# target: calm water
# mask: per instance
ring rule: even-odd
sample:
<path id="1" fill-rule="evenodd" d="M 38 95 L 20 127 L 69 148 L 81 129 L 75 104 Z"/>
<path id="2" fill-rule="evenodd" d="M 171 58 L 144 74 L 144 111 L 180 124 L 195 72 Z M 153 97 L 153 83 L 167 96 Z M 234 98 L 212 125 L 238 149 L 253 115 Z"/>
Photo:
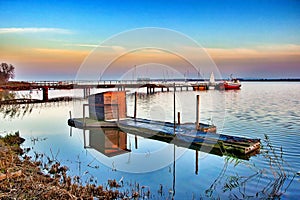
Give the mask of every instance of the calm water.
<path id="1" fill-rule="evenodd" d="M 70 175 L 79 175 L 83 184 L 88 183 L 96 183 L 106 185 L 108 179 L 123 180 L 125 190 L 138 183 L 141 186 L 145 186 L 144 191 L 150 188 L 150 199 L 169 199 L 173 196 L 177 199 L 212 199 L 216 198 L 227 199 L 261 198 L 300 199 L 300 176 L 296 174 L 300 169 L 299 151 L 300 147 L 300 83 L 243 83 L 242 89 L 238 91 L 215 91 L 199 92 L 185 91 L 176 93 L 176 110 L 181 112 L 182 122 L 195 122 L 195 95 L 200 94 L 201 98 L 201 122 L 213 122 L 217 127 L 219 133 L 256 138 L 261 138 L 263 147 L 260 154 L 255 155 L 246 160 L 225 156 L 220 156 L 200 151 L 196 155 L 196 151 L 154 140 L 137 136 L 137 147 L 135 136 L 129 133 L 115 132 L 105 132 L 112 135 L 112 141 L 118 133 L 121 139 L 117 140 L 129 151 L 111 152 L 106 146 L 113 148 L 113 144 L 102 138 L 103 133 L 99 130 L 85 131 L 78 129 L 70 129 L 67 122 L 71 110 L 73 117 L 80 117 L 82 113 L 82 105 L 85 101 L 37 104 L 28 108 L 27 113 L 11 118 L 1 113 L 1 134 L 17 131 L 26 139 L 23 147 L 33 147 L 29 153 L 34 157 L 34 152 L 40 153 L 69 166 Z M 173 121 L 173 92 L 155 94 L 150 96 L 140 95 L 138 99 L 138 117 L 158 120 Z M 127 94 L 127 109 L 128 115 L 133 115 L 133 95 Z M 49 91 L 52 97 L 69 94 L 73 95 L 73 91 Z M 75 95 L 80 96 L 82 91 L 76 91 Z M 91 148 L 84 148 L 84 140 L 86 145 Z M 43 94 L 34 93 L 38 97 Z M 267 134 L 268 141 L 264 140 Z M 27 109 L 23 106 L 21 110 Z"/>

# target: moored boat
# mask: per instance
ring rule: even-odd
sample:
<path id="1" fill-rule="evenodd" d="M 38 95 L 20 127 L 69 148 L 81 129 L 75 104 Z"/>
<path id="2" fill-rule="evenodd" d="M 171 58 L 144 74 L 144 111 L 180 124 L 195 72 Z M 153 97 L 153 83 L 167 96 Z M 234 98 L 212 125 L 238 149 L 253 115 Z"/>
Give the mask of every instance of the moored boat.
<path id="1" fill-rule="evenodd" d="M 234 78 L 233 78 L 229 81 L 224 81 L 220 83 L 219 83 L 216 85 L 216 89 L 223 90 L 233 90 L 240 89 L 241 85 L 240 81 L 238 79 Z"/>

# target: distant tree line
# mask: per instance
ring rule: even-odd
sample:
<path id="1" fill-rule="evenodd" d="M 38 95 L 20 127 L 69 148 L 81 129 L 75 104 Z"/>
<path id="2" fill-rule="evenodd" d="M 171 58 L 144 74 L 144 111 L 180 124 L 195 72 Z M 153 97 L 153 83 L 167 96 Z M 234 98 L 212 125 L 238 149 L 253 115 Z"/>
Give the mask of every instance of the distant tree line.
<path id="1" fill-rule="evenodd" d="M 15 68 L 12 64 L 2 63 L 1 62 L 0 71 L 0 83 L 4 83 L 9 81 L 9 79 L 13 79 L 15 75 Z"/>

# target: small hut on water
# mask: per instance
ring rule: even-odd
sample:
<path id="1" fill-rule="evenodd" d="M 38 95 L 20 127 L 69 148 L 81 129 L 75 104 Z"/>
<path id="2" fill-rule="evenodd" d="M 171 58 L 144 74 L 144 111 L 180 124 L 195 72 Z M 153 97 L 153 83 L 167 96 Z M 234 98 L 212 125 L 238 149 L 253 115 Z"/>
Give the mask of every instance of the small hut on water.
<path id="1" fill-rule="evenodd" d="M 89 108 L 89 116 L 91 119 L 100 120 L 98 121 L 112 120 L 122 118 L 126 118 L 127 116 L 126 103 L 126 95 L 125 91 L 117 91 L 119 92 L 113 91 L 109 91 L 107 92 L 99 93 L 92 95 L 91 94 L 88 98 Z"/>

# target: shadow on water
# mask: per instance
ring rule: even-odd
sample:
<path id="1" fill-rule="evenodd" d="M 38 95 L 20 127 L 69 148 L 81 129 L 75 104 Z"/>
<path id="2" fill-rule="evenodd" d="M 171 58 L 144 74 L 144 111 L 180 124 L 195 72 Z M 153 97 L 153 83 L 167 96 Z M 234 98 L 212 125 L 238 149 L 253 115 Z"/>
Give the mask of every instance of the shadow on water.
<path id="1" fill-rule="evenodd" d="M 87 129 L 83 129 L 84 148 L 92 148 L 105 155 L 108 157 L 114 156 L 122 153 L 127 153 L 131 151 L 127 147 L 127 134 L 119 128 L 89 128 Z M 255 155 L 259 153 L 259 149 L 248 154 L 244 154 L 237 152 L 235 155 L 231 152 L 227 152 L 222 145 L 208 145 L 205 141 L 201 143 L 197 142 L 180 140 L 172 137 L 166 137 L 162 135 L 158 134 L 154 134 L 149 137 L 149 134 L 145 134 L 141 131 L 136 131 L 133 133 L 128 133 L 134 135 L 135 141 L 135 150 L 138 146 L 137 136 L 151 140 L 154 140 L 176 145 L 177 147 L 181 147 L 186 148 L 192 150 L 199 151 L 219 156 L 223 156 L 234 157 L 238 159 L 249 160 L 250 157 Z M 107 153 L 113 150 L 115 148 L 116 152 L 110 155 Z M 70 131 L 70 136 L 72 136 L 72 131 Z M 112 145 L 111 147 L 108 145 Z"/>
<path id="2" fill-rule="evenodd" d="M 41 100 L 37 99 L 32 99 L 31 93 L 27 94 L 20 94 L 16 92 L 7 90 L 4 90 L 0 91 L 0 112 L 1 114 L 2 112 L 4 120 L 6 118 L 12 119 L 17 118 L 22 118 L 27 115 L 31 113 L 33 109 L 38 108 L 39 105 L 45 104 L 52 106 L 51 102 L 52 103 L 61 102 L 69 102 L 73 100 L 82 100 L 81 98 L 75 99 L 71 97 L 65 96 L 67 97 L 61 97 L 51 98 L 46 101 Z"/>
<path id="3" fill-rule="evenodd" d="M 223 168 L 218 176 L 208 189 L 205 192 L 205 196 L 211 198 L 220 198 L 219 193 L 221 192 L 227 196 L 231 199 L 250 199 L 254 198 L 263 199 L 279 199 L 286 192 L 293 181 L 296 175 L 287 163 L 283 159 L 283 151 L 281 147 L 278 152 L 273 146 L 267 135 L 265 135 L 261 151 L 261 155 L 268 164 L 262 169 L 256 166 L 255 163 L 246 162 L 237 158 L 231 157 L 226 157 L 225 162 Z M 233 169 L 238 166 L 251 170 L 251 175 L 240 175 L 237 173 L 233 174 L 227 171 L 228 167 L 233 165 Z M 256 191 L 250 190 L 252 184 L 258 186 Z"/>
<path id="4" fill-rule="evenodd" d="M 0 92 L 0 113 L 4 114 L 3 115 L 3 118 L 16 118 L 23 117 L 27 114 L 29 114 L 31 113 L 33 108 L 33 104 L 19 104 L 13 103 L 18 99 L 29 99 L 31 98 L 30 95 L 23 95 L 20 97 L 18 96 L 16 92 L 5 90 L 1 91 Z"/>

